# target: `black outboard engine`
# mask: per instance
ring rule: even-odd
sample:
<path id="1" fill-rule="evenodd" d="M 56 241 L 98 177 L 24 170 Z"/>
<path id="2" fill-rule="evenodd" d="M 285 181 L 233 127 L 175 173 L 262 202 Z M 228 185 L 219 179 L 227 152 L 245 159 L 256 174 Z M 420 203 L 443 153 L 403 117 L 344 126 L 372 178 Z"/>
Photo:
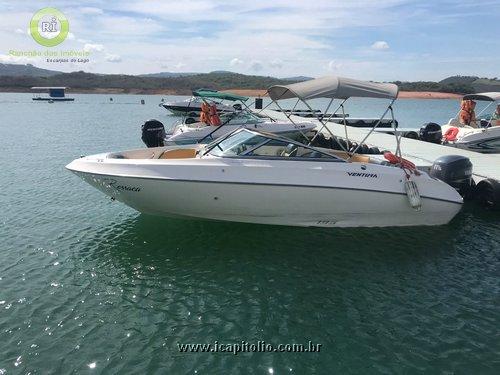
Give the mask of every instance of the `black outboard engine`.
<path id="1" fill-rule="evenodd" d="M 419 138 L 422 140 L 427 142 L 441 144 L 442 134 L 441 126 L 435 123 L 426 123 L 420 128 L 419 133 Z"/>
<path id="2" fill-rule="evenodd" d="M 148 148 L 155 147 L 159 147 L 164 146 L 165 131 L 164 126 L 159 120 L 152 119 L 145 122 L 142 126 L 142 134 L 141 138 Z"/>
<path id="3" fill-rule="evenodd" d="M 458 155 L 446 155 L 435 160 L 429 173 L 430 176 L 441 180 L 454 188 L 463 196 L 467 196 L 470 194 L 474 184 L 472 177 L 472 163 L 468 158 Z"/>

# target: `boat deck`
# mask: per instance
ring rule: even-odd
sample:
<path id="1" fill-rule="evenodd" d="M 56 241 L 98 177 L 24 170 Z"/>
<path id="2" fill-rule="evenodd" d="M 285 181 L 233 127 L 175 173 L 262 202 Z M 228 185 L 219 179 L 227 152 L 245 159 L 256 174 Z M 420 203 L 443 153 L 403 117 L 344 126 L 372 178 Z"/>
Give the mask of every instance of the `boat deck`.
<path id="1" fill-rule="evenodd" d="M 435 144 L 407 138 L 401 138 L 401 148 L 403 157 L 413 162 L 419 169 L 428 170 L 436 159 L 445 155 L 461 155 L 469 158 L 473 165 L 473 173 L 475 181 L 477 182 L 483 179 L 490 178 L 500 181 L 500 154 L 483 154 L 457 148 Z M 368 138 L 365 143 L 371 147 L 377 147 L 382 150 L 388 150 L 394 153 L 396 148 L 395 136 L 379 132 L 373 132 Z M 360 143 L 371 129 L 362 128 L 348 127 L 348 135 L 350 140 L 355 142 Z M 255 111 L 261 114 L 277 120 L 287 120 L 286 114 L 272 110 L 266 109 Z M 345 133 L 344 126 L 330 123 L 325 126 L 336 136 L 345 138 Z M 297 116 L 290 116 L 293 121 L 304 121 L 304 118 Z M 314 122 L 321 126 L 319 120 L 307 118 L 307 121 Z M 327 130 L 323 130 L 323 133 L 328 134 Z"/>

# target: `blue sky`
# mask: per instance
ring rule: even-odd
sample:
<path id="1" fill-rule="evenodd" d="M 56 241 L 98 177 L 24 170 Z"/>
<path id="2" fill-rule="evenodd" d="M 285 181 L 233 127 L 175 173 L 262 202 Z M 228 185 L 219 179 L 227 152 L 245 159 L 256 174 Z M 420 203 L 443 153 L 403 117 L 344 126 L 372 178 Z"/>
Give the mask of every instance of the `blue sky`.
<path id="1" fill-rule="evenodd" d="M 181 0 L 145 1 L 0 1 L 0 62 L 29 63 L 46 68 L 66 71 L 83 70 L 91 72 L 137 74 L 163 71 L 180 72 L 208 72 L 214 70 L 229 70 L 242 73 L 283 77 L 300 75 L 317 76 L 332 74 L 375 80 L 438 80 L 454 74 L 500 77 L 500 51 L 498 39 L 500 28 L 500 0 L 420 1 L 395 0 L 353 1 L 344 0 L 284 1 Z M 54 50 L 84 49 L 92 52 L 90 63 L 48 63 L 43 59 L 15 58 L 7 54 L 12 49 L 21 50 L 40 49 L 27 32 L 28 21 L 39 8 L 53 6 L 64 13 L 70 21 L 70 37 Z"/>

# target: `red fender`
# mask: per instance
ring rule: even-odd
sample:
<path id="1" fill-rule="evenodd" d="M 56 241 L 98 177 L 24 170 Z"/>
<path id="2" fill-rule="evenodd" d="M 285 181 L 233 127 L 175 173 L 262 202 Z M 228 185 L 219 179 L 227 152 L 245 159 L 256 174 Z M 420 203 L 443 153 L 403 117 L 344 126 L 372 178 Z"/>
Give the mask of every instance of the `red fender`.
<path id="1" fill-rule="evenodd" d="M 451 128 L 447 129 L 443 136 L 443 139 L 446 141 L 451 142 L 456 140 L 459 132 L 459 129 L 456 127 L 449 127 Z"/>

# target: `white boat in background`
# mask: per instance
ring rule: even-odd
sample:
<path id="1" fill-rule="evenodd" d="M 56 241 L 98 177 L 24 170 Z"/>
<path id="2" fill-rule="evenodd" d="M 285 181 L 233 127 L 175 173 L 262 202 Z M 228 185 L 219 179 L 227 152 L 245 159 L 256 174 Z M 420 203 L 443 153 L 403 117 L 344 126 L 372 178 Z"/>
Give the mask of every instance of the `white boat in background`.
<path id="1" fill-rule="evenodd" d="M 496 123 L 492 123 L 491 117 L 487 120 L 480 120 L 482 127 L 476 128 L 461 124 L 458 119 L 458 116 L 449 120 L 448 124 L 441 126 L 444 143 L 448 145 L 473 151 L 484 153 L 500 153 L 500 127 Z M 471 94 L 463 96 L 463 100 L 487 101 L 490 104 L 484 108 L 481 113 L 482 113 L 493 104 L 500 104 L 500 92 L 487 92 L 485 93 Z"/>
<path id="2" fill-rule="evenodd" d="M 317 127 L 314 123 L 306 121 L 302 122 L 278 121 L 274 121 L 268 118 L 263 118 L 258 116 L 247 110 L 240 110 L 232 113 L 220 115 L 222 125 L 218 126 L 209 125 L 201 122 L 182 123 L 174 127 L 171 133 L 167 134 L 165 140 L 165 144 L 169 145 L 174 144 L 189 144 L 201 142 L 207 143 L 240 127 L 288 136 L 292 136 L 298 133 L 306 134 Z"/>
<path id="3" fill-rule="evenodd" d="M 292 226 L 338 227 L 436 225 L 448 223 L 461 208 L 462 198 L 451 186 L 414 168 L 399 155 L 395 156 L 397 164 L 390 164 L 370 156 L 312 146 L 272 134 L 246 129 L 237 129 L 206 145 L 168 146 L 101 154 L 76 159 L 66 167 L 99 190 L 141 212 L 164 216 Z M 391 101 L 385 115 L 398 95 L 397 85 L 357 81 L 336 77 L 325 77 L 320 79 L 283 86 L 274 86 L 267 90 L 271 99 L 297 98 L 303 101 L 320 97 L 346 99 L 351 97 L 384 98 Z"/>
<path id="4" fill-rule="evenodd" d="M 459 119 L 460 111 L 455 117 L 450 119 L 446 125 L 440 125 L 432 122 L 424 124 L 420 130 L 419 137 L 423 141 L 445 145 L 482 153 L 500 153 L 500 125 L 497 120 L 492 120 L 492 116 L 481 119 L 480 116 L 493 104 L 499 105 L 500 99 L 500 92 L 485 92 L 487 93 L 470 94 L 463 96 L 462 100 L 466 100 L 485 101 L 489 103 L 480 113 L 476 121 L 477 127 L 474 127 L 462 124 Z"/>
<path id="5" fill-rule="evenodd" d="M 248 97 L 206 89 L 202 89 L 193 91 L 193 96 L 189 99 L 177 101 L 172 101 L 161 103 L 160 105 L 175 115 L 181 115 L 194 117 L 198 116 L 201 110 L 201 106 L 204 101 L 208 99 L 207 95 L 211 94 L 210 99 L 211 103 L 215 104 L 219 113 L 229 113 L 235 111 L 235 106 L 226 104 L 222 101 L 228 101 L 233 102 L 238 101 L 243 103 L 248 100 Z M 236 108 L 241 109 L 241 105 L 236 103 Z"/>

